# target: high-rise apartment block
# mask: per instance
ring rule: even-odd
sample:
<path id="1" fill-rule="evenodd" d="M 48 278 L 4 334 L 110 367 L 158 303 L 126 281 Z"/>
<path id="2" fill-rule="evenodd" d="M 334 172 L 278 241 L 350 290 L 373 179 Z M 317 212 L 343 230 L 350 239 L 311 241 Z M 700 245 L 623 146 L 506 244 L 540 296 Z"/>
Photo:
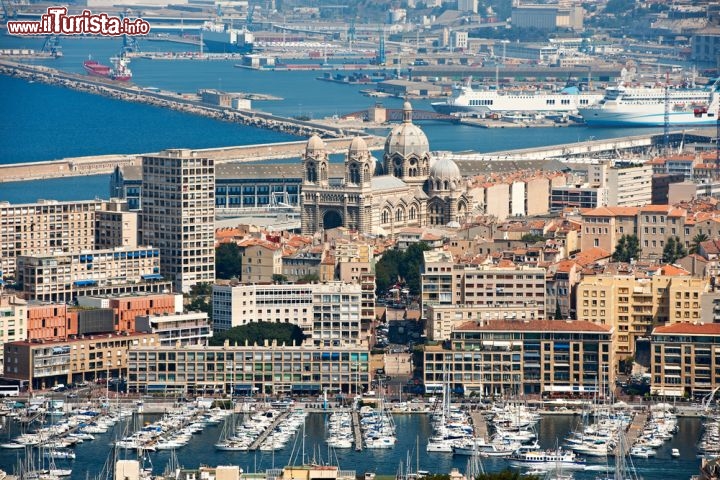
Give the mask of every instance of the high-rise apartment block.
<path id="1" fill-rule="evenodd" d="M 142 157 L 142 239 L 144 244 L 151 245 L 160 251 L 160 272 L 163 277 L 174 282 L 175 290 L 179 292 L 188 292 L 193 285 L 215 281 L 215 254 L 214 245 L 215 177 L 214 160 L 198 156 L 196 152 L 184 149 L 162 151 L 159 155 Z"/>
<path id="2" fill-rule="evenodd" d="M 636 340 L 641 337 L 648 337 L 654 327 L 683 322 L 699 322 L 701 317 L 701 298 L 708 289 L 708 282 L 703 279 L 686 276 L 653 275 L 649 278 L 637 278 L 633 275 L 586 276 L 577 286 L 577 316 L 579 320 L 586 320 L 594 323 L 612 326 L 616 332 L 615 349 L 619 359 L 635 355 Z"/>

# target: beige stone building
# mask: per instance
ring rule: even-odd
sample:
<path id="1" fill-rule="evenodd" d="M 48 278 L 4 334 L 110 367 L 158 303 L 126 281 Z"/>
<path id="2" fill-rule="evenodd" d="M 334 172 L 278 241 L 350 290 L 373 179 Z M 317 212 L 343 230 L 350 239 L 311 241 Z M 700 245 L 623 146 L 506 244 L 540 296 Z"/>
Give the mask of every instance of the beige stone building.
<path id="1" fill-rule="evenodd" d="M 651 394 L 675 397 L 685 396 L 698 399 L 706 396 L 720 386 L 720 350 L 717 345 L 720 341 L 720 323 L 683 323 L 658 327 L 653 330 L 651 338 Z"/>
<path id="2" fill-rule="evenodd" d="M 100 249 L 119 247 L 130 248 L 134 248 L 138 246 L 138 213 L 134 211 L 129 211 L 126 202 L 117 202 L 113 201 L 106 205 L 106 210 L 99 210 L 95 212 L 95 248 Z"/>
<path id="3" fill-rule="evenodd" d="M 527 313 L 536 312 L 535 318 L 545 318 L 545 310 L 546 272 L 545 268 L 525 266 L 501 267 L 493 265 L 474 265 L 456 264 L 451 254 L 442 250 L 424 251 L 424 265 L 421 274 L 421 299 L 424 310 L 429 305 L 463 305 L 502 309 L 512 305 L 521 306 Z"/>
<path id="4" fill-rule="evenodd" d="M 283 266 L 282 249 L 280 245 L 267 241 L 256 239 L 251 239 L 239 243 L 242 269 L 241 274 L 240 281 L 244 283 L 267 283 L 273 281 L 273 275 L 281 275 L 283 272 Z"/>
<path id="5" fill-rule="evenodd" d="M 619 360 L 635 355 L 637 338 L 648 337 L 654 327 L 677 323 L 698 322 L 701 317 L 701 298 L 709 288 L 707 280 L 688 276 L 653 275 L 649 278 L 636 278 L 632 275 L 603 275 L 599 276 L 587 276 L 581 280 L 577 287 L 577 318 L 599 324 L 611 325 L 615 332 L 615 351 Z"/>
<path id="6" fill-rule="evenodd" d="M 329 156 L 324 142 L 317 136 L 310 137 L 303 159 L 304 173 L 301 197 L 301 213 L 302 233 L 309 234 L 342 226 L 361 233 L 394 236 L 399 229 L 410 226 L 443 225 L 464 220 L 471 207 L 458 166 L 449 158 L 434 159 L 431 155 L 428 141 L 423 131 L 412 123 L 412 106 L 406 101 L 403 107 L 403 122 L 392 130 L 386 140 L 382 163 L 372 157 L 365 141 L 359 137 L 353 139 L 345 159 L 345 178 L 340 186 L 329 182 Z"/>
<path id="7" fill-rule="evenodd" d="M 599 247 L 612 253 L 614 251 L 618 241 L 623 235 L 637 235 L 637 219 L 638 207 L 599 207 L 582 212 L 581 250 L 585 250 L 593 247 Z"/>
<path id="8" fill-rule="evenodd" d="M 421 272 L 421 303 L 423 306 L 431 304 L 442 305 L 453 305 L 455 299 L 453 279 L 453 271 L 454 259 L 450 252 L 442 250 L 432 250 L 423 252 L 424 260 L 423 268 Z"/>
<path id="9" fill-rule="evenodd" d="M 685 233 L 685 224 L 686 210 L 666 205 L 648 205 L 640 208 L 637 215 L 638 233 L 638 237 L 642 251 L 642 258 L 647 259 L 661 259 L 664 247 L 667 241 L 670 237 L 677 237 L 684 245 L 687 240 Z"/>

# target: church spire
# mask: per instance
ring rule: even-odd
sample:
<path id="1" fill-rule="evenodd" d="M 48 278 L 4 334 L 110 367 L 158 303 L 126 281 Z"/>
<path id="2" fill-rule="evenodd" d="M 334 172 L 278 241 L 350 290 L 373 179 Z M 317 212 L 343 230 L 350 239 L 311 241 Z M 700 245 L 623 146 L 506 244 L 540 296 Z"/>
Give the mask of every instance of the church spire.
<path id="1" fill-rule="evenodd" d="M 403 105 L 403 123 L 412 123 L 412 107 L 410 103 L 407 99 L 407 96 Z"/>

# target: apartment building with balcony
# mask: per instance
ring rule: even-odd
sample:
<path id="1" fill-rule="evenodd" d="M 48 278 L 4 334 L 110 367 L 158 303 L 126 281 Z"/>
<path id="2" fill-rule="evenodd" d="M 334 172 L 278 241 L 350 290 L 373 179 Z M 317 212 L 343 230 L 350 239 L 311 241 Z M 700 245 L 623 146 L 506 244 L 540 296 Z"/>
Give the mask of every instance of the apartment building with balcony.
<path id="1" fill-rule="evenodd" d="M 151 349 L 157 348 L 159 342 L 156 334 L 134 333 L 118 334 L 81 335 L 73 339 L 53 341 L 38 340 L 34 341 L 18 341 L 6 343 L 3 348 L 6 361 L 4 377 L 24 381 L 33 389 L 45 389 L 61 383 L 65 384 L 101 378 L 125 377 L 127 372 L 128 346 L 133 345 L 137 346 L 144 345 Z"/>
<path id="2" fill-rule="evenodd" d="M 454 304 L 455 292 L 453 281 L 453 270 L 454 260 L 453 256 L 450 252 L 442 250 L 431 250 L 423 252 L 424 260 L 421 272 L 421 303 L 423 307 L 430 304 L 439 305 L 450 305 Z"/>
<path id="3" fill-rule="evenodd" d="M 308 346 L 291 346 L 272 344 L 248 346 L 230 346 L 228 341 L 224 346 L 211 347 L 187 346 L 179 348 L 175 346 L 147 346 L 139 345 L 130 350 L 127 372 L 129 393 L 158 394 L 182 393 L 187 395 L 224 394 L 246 395 L 257 392 L 267 394 L 297 394 L 316 395 L 325 391 L 343 393 L 357 393 L 368 390 L 371 379 L 369 364 L 369 352 L 365 349 L 353 347 L 331 348 Z"/>
<path id="4" fill-rule="evenodd" d="M 141 292 L 157 292 L 170 291 L 172 285 L 164 280 L 159 271 L 160 261 L 158 249 L 151 247 L 119 248 L 99 250 L 84 250 L 73 253 L 58 252 L 33 255 L 22 255 L 17 258 L 17 279 L 26 298 L 45 302 L 71 302 L 81 295 L 102 295 Z"/>
<path id="5" fill-rule="evenodd" d="M 521 321 L 529 319 L 542 319 L 540 312 L 544 312 L 544 307 L 535 302 L 529 303 L 519 298 L 515 301 L 506 303 L 501 307 L 497 306 L 479 305 L 474 304 L 468 305 L 459 304 L 453 305 L 447 305 L 429 304 L 426 309 L 426 327 L 428 340 L 439 342 L 449 340 L 454 330 L 469 321 L 491 321 L 495 320 L 512 321 Z"/>
<path id="6" fill-rule="evenodd" d="M 182 294 L 160 293 L 140 293 L 136 294 L 97 296 L 84 296 L 78 297 L 78 306 L 86 308 L 104 308 L 112 310 L 113 316 L 114 330 L 119 332 L 123 331 L 134 332 L 136 325 L 136 317 L 143 315 L 160 315 L 184 312 L 183 298 Z"/>
<path id="7" fill-rule="evenodd" d="M 709 288 L 707 280 L 685 276 L 654 275 L 648 278 L 637 278 L 633 275 L 602 275 L 583 277 L 577 288 L 577 302 L 576 307 L 578 319 L 588 321 L 596 324 L 612 326 L 615 333 L 614 350 L 619 360 L 636 355 L 636 341 L 640 338 L 648 338 L 654 328 L 669 324 L 695 322 L 700 321 L 702 308 L 702 298 Z"/>
<path id="8" fill-rule="evenodd" d="M 507 395 L 578 396 L 589 398 L 597 393 L 605 395 L 614 384 L 615 375 L 612 342 L 612 328 L 583 321 L 541 320 L 507 321 L 503 320 L 467 322 L 455 329 L 449 341 L 449 350 L 439 345 L 426 347 L 424 357 L 426 389 L 449 383 L 455 391 L 462 391 L 466 394 L 475 392 L 486 397 Z"/>
<path id="9" fill-rule="evenodd" d="M 114 199 L 110 201 L 104 200 L 70 201 L 62 202 L 51 200 L 41 200 L 35 203 L 21 204 L 12 204 L 0 201 L 0 272 L 6 277 L 16 277 L 16 262 L 19 256 L 45 255 L 54 252 L 78 252 L 85 249 L 94 249 L 96 240 L 96 213 L 108 209 L 120 212 L 126 209 L 125 202 Z M 107 218 L 103 224 L 116 233 L 104 239 L 106 243 L 123 238 L 131 228 L 122 229 L 122 225 L 114 224 Z M 111 246 L 122 246 L 121 242 Z"/>
<path id="10" fill-rule="evenodd" d="M 190 345 L 206 345 L 213 333 L 208 314 L 204 312 L 182 312 L 178 313 L 155 315 L 142 315 L 137 317 L 135 330 L 139 332 L 154 333 L 158 335 L 160 345 L 164 346 L 179 345 L 183 346 Z"/>
<path id="11" fill-rule="evenodd" d="M 655 395 L 696 398 L 706 396 L 720 386 L 720 323 L 679 323 L 655 328 L 651 336 L 651 393 Z"/>
<path id="12" fill-rule="evenodd" d="M 15 295 L 5 294 L 0 293 L 0 341 L 2 344 L 25 339 L 27 332 L 27 323 L 26 325 L 28 306 L 27 301 L 22 298 Z M 4 361 L 3 357 L 0 357 L 0 371 L 1 373 Z"/>
<path id="13" fill-rule="evenodd" d="M 363 301 L 363 287 L 359 284 L 345 284 L 341 282 L 329 282 L 327 283 L 284 285 L 254 285 L 232 284 L 213 286 L 213 329 L 220 331 L 254 322 L 292 323 L 301 328 L 306 336 L 306 343 L 325 346 L 354 345 L 366 344 L 366 338 L 362 335 L 361 316 Z"/>

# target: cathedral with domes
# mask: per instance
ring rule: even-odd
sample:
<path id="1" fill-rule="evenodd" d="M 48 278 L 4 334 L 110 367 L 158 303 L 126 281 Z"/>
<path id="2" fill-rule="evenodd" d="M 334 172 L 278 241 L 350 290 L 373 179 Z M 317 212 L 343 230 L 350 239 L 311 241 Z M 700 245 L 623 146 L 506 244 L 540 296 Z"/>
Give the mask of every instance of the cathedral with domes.
<path id="1" fill-rule="evenodd" d="M 329 159 L 324 142 L 316 135 L 309 138 L 303 158 L 303 180 L 301 198 L 302 234 L 312 234 L 320 230 L 344 227 L 365 234 L 393 236 L 404 227 L 452 226 L 463 222 L 472 206 L 457 164 L 448 158 L 435 159 L 431 156 L 427 137 L 419 127 L 412 123 L 412 106 L 406 101 L 403 106 L 403 122 L 394 127 L 386 139 L 382 162 L 378 162 L 371 154 L 365 141 L 359 136 L 353 139 L 346 154 L 344 179 L 341 185 L 331 184 L 328 179 Z"/>

